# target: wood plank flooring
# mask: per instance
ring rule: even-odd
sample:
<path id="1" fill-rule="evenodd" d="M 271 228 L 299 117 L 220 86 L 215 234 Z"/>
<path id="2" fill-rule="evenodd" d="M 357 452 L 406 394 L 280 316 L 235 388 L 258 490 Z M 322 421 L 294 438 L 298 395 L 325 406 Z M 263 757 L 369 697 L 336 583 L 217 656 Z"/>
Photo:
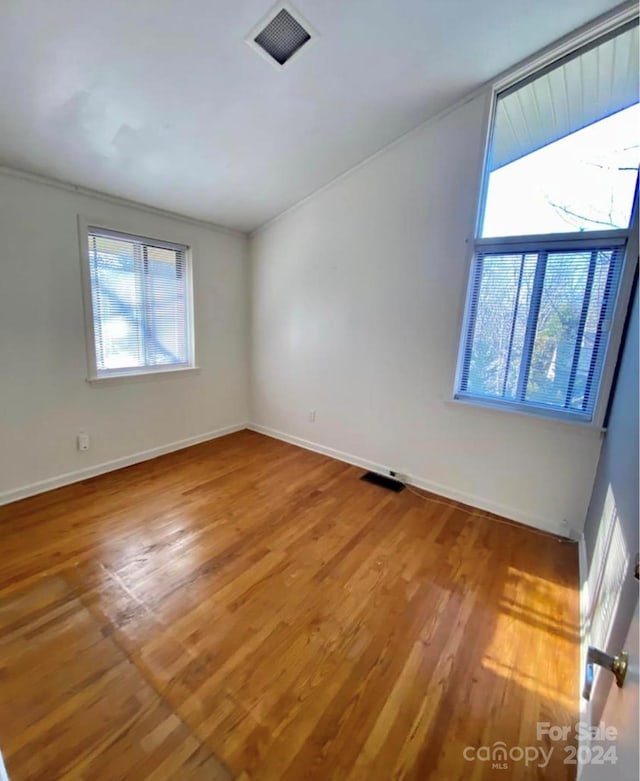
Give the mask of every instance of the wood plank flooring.
<path id="1" fill-rule="evenodd" d="M 572 726 L 578 718 L 578 629 L 577 554 L 575 546 L 521 527 L 510 526 L 458 504 L 404 491 L 398 495 L 359 480 L 361 469 L 246 431 L 0 508 L 0 744 L 12 781 L 100 780 L 385 781 L 392 779 L 574 779 L 575 767 L 563 764 L 565 744 L 537 741 L 536 721 Z M 499 740 L 510 746 L 554 748 L 546 768 L 511 759 L 503 770 L 486 761 L 464 759 L 465 748 L 491 747 Z"/>

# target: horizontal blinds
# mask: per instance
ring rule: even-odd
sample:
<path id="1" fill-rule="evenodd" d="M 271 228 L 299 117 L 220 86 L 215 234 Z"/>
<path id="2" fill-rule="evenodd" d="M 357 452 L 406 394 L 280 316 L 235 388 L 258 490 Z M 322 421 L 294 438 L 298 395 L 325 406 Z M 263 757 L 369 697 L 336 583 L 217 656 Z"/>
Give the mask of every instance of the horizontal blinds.
<path id="1" fill-rule="evenodd" d="M 94 226 L 89 227 L 90 236 L 103 237 L 107 239 L 118 239 L 127 242 L 133 242 L 139 244 L 175 250 L 184 252 L 186 248 L 185 245 L 161 240 L 147 238 L 127 233 L 109 230 Z"/>
<path id="2" fill-rule="evenodd" d="M 474 396 L 560 410 L 591 419 L 623 260 L 624 246 L 595 246 L 570 249 L 477 252 L 474 259 L 460 391 Z"/>
<path id="3" fill-rule="evenodd" d="M 148 240 L 89 227 L 88 244 L 97 373 L 140 368 L 187 365 L 189 361 L 188 324 L 188 307 L 186 277 L 186 247 Z"/>

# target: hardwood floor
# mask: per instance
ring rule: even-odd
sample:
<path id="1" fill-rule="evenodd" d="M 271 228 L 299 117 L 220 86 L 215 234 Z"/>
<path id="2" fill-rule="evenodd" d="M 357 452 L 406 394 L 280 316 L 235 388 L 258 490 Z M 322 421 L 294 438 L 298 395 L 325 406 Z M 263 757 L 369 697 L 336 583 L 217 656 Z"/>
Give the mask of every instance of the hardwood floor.
<path id="1" fill-rule="evenodd" d="M 256 781 L 434 779 L 572 779 L 575 768 L 563 764 L 565 744 L 537 741 L 536 721 L 569 726 L 577 721 L 578 655 L 577 553 L 574 545 L 519 527 L 513 527 L 446 500 L 393 493 L 359 480 L 361 469 L 246 431 L 0 508 L 3 565 L 0 575 L 0 744 L 12 781 L 35 779 Z M 546 768 L 511 759 L 507 769 L 492 768 L 491 762 L 465 759 L 465 747 L 493 746 L 498 740 L 510 747 L 541 746 L 555 749 Z"/>

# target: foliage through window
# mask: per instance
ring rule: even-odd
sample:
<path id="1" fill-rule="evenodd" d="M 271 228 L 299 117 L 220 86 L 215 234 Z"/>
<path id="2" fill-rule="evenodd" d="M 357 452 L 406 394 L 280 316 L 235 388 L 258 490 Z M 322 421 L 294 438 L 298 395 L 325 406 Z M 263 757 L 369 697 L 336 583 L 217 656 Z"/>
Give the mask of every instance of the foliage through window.
<path id="1" fill-rule="evenodd" d="M 114 232 L 91 226 L 87 230 L 88 276 L 90 287 L 93 342 L 91 375 L 97 377 L 186 368 L 193 365 L 191 340 L 189 275 L 187 265 L 187 247 Z"/>
<path id="2" fill-rule="evenodd" d="M 638 90 L 638 30 L 637 23 L 581 51 L 497 96 L 487 161 L 479 234 L 475 244 L 456 383 L 456 397 L 575 419 L 594 419 L 613 321 L 621 318 L 619 295 L 625 269 L 625 255 L 635 211 L 640 154 Z"/>

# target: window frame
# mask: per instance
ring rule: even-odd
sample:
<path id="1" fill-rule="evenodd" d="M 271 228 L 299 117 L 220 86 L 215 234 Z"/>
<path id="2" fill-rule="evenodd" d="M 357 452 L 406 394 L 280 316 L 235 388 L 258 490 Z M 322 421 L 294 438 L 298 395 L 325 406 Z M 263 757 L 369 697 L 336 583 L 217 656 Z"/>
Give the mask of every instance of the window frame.
<path id="1" fill-rule="evenodd" d="M 110 221 L 98 218 L 94 219 L 78 214 L 78 229 L 80 249 L 81 272 L 87 366 L 87 382 L 92 383 L 100 383 L 118 379 L 151 377 L 155 375 L 180 374 L 197 370 L 195 344 L 195 320 L 193 286 L 193 261 L 191 244 L 181 241 L 172 241 L 162 238 L 156 238 L 129 230 L 121 226 L 116 226 Z M 184 251 L 184 276 L 186 300 L 186 325 L 187 361 L 182 363 L 110 369 L 98 369 L 97 357 L 90 262 L 89 239 L 90 227 L 102 232 L 106 235 L 118 239 L 146 242 L 156 247 Z"/>
<path id="2" fill-rule="evenodd" d="M 638 9 L 630 9 L 614 15 L 535 57 L 494 82 L 490 90 L 486 115 L 486 126 L 472 238 L 466 242 L 471 250 L 468 257 L 466 294 L 463 303 L 453 390 L 453 402 L 542 418 L 558 420 L 586 427 L 601 429 L 605 422 L 607 408 L 623 334 L 625 320 L 638 261 L 638 194 L 640 177 L 636 176 L 636 184 L 629 225 L 626 229 L 480 238 L 488 195 L 489 169 L 498 96 L 513 90 L 555 67 L 565 60 L 618 34 L 638 20 Z M 587 249 L 624 243 L 624 249 L 617 292 L 612 305 L 612 316 L 595 394 L 595 400 L 592 415 L 546 406 L 481 396 L 461 390 L 463 372 L 467 356 L 467 338 L 471 328 L 472 300 L 476 286 L 474 259 L 478 251 L 513 252 Z"/>

